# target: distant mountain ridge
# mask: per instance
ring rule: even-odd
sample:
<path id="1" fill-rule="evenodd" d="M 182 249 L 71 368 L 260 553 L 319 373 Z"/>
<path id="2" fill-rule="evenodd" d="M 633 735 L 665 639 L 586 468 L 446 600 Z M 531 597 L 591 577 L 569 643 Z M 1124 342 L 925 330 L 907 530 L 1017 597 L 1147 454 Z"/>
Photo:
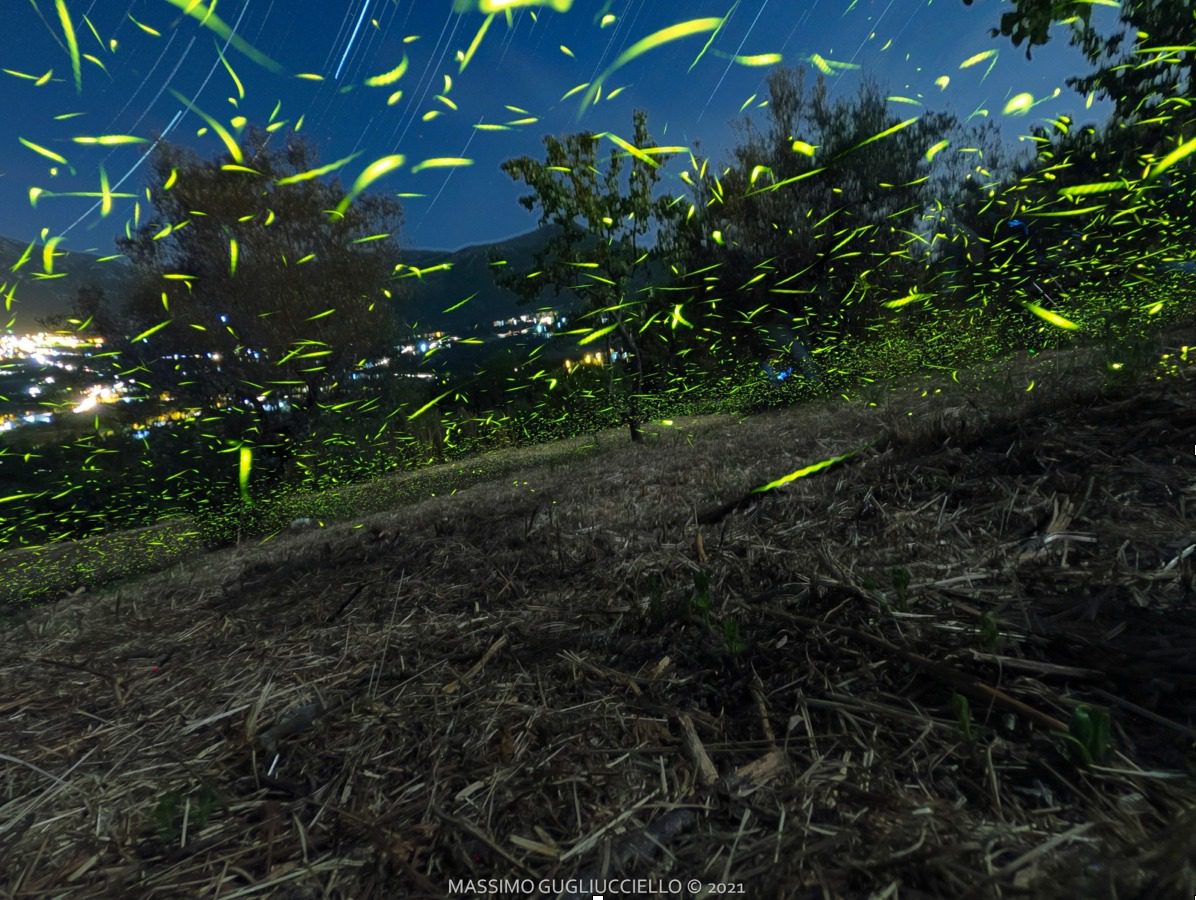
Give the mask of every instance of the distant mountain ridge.
<path id="1" fill-rule="evenodd" d="M 532 270 L 536 252 L 553 237 L 552 229 L 543 228 L 499 241 L 464 247 L 457 250 L 400 249 L 398 263 L 423 270 L 448 262 L 451 267 L 418 277 L 403 269 L 398 283 L 403 289 L 397 296 L 396 315 L 418 330 L 471 331 L 490 327 L 493 321 L 509 318 L 545 306 L 567 311 L 579 304 L 573 296 L 560 297 L 546 290 L 536 302 L 523 304 L 516 294 L 495 285 L 490 258 L 505 259 L 509 270 L 519 272 Z M 129 276 L 127 265 L 122 259 L 100 262 L 100 257 L 86 253 L 57 251 L 53 264 L 53 278 L 41 277 L 43 266 L 41 243 L 34 246 L 29 260 L 15 273 L 11 270 L 30 245 L 0 236 L 0 297 L 16 285 L 11 311 L 6 312 L 0 304 L 0 332 L 30 333 L 44 330 L 40 320 L 70 312 L 77 289 L 88 282 L 103 288 L 109 297 L 119 299 Z M 450 312 L 444 312 L 472 295 L 477 296 Z"/>
<path id="2" fill-rule="evenodd" d="M 574 296 L 558 296 L 554 291 L 546 290 L 533 302 L 523 303 L 516 294 L 497 285 L 494 280 L 497 268 L 490 265 L 492 259 L 505 260 L 507 264 L 501 269 L 516 272 L 532 271 L 535 255 L 556 234 L 552 229 L 542 228 L 501 241 L 464 247 L 454 251 L 413 249 L 401 251 L 399 261 L 405 265 L 425 269 L 444 263 L 450 263 L 452 268 L 417 277 L 404 270 L 401 282 L 407 294 L 399 300 L 399 314 L 404 321 L 416 327 L 450 331 L 489 327 L 493 321 L 510 318 L 546 306 L 567 312 L 580 304 Z M 450 312 L 445 312 L 475 293 L 474 297 Z"/>
<path id="3" fill-rule="evenodd" d="M 39 320 L 67 313 L 72 307 L 76 290 L 82 285 L 90 283 L 103 288 L 109 295 L 118 295 L 128 276 L 127 264 L 122 258 L 100 263 L 100 257 L 86 253 L 56 250 L 52 265 L 52 277 L 44 277 L 43 245 L 38 241 L 29 251 L 29 244 L 0 236 L 0 296 L 7 298 L 12 293 L 11 310 L 7 301 L 0 301 L 0 334 L 10 329 L 17 333 L 30 333 L 45 330 Z M 13 268 L 28 249 L 30 258 L 14 273 Z"/>

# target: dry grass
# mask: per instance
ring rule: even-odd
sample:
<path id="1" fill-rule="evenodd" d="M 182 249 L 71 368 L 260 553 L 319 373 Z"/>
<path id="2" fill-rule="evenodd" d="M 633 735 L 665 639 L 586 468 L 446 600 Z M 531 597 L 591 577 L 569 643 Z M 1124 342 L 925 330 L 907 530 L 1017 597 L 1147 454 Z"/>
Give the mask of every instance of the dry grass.
<path id="1" fill-rule="evenodd" d="M 613 874 L 743 883 L 748 897 L 1173 896 L 1196 892 L 1196 788 L 1191 777 L 1196 726 L 1196 544 L 1190 504 L 1196 504 L 1196 382 L 1191 371 L 1115 391 L 1059 355 L 1013 368 L 999 405 L 977 375 L 745 419 L 696 422 L 647 446 L 614 446 L 570 464 L 553 457 L 507 478 L 325 529 L 200 556 L 159 574 L 35 610 L 0 635 L 0 880 L 8 897 L 446 897 L 452 878 L 600 878 Z M 1073 765 L 1061 738 L 1079 705 L 1111 709 L 1113 754 L 1100 766 Z M 699 517 L 800 466 L 870 444 L 853 458 L 698 525 Z"/>
<path id="2" fill-rule="evenodd" d="M 106 586 L 121 580 L 163 570 L 207 549 L 201 528 L 189 519 L 178 516 L 143 528 L 110 532 L 75 541 L 61 541 L 0 552 L 0 626 L 4 616 L 20 615 L 23 606 L 55 600 L 71 592 Z M 444 495 L 476 483 L 550 464 L 573 463 L 622 443 L 625 433 L 612 431 L 529 447 L 504 449 L 485 454 L 399 472 L 370 482 L 346 485 L 317 494 L 293 492 L 274 503 L 270 513 L 281 531 L 295 518 L 315 518 L 322 522 L 336 519 L 326 510 L 351 509 L 361 516 Z M 270 541 L 272 533 L 244 535 L 245 541 Z M 683 420 L 700 425 L 706 418 Z"/>

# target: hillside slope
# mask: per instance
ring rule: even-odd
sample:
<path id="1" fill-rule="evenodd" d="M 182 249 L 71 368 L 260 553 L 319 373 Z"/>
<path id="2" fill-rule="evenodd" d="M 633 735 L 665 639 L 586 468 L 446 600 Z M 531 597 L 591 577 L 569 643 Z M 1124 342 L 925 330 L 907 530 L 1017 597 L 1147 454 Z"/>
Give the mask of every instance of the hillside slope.
<path id="1" fill-rule="evenodd" d="M 1082 371 L 1041 360 L 1007 372 L 1008 387 L 930 382 L 849 405 L 833 402 L 746 419 L 710 421 L 644 446 L 619 446 L 329 528 L 202 556 L 170 571 L 37 610 L 0 636 L 0 742 L 10 754 L 0 815 L 0 884 L 22 895 L 224 895 L 243 889 L 314 898 L 333 881 L 344 896 L 444 897 L 453 878 L 601 879 L 604 874 L 742 884 L 746 896 L 864 896 L 888 890 L 916 896 L 1162 896 L 1193 891 L 1196 699 L 1196 458 L 1196 373 L 1190 365 L 1166 379 L 1106 388 Z M 1098 710 L 1112 711 L 1111 749 L 1097 735 L 1086 746 L 1104 765 L 1086 767 L 1066 732 L 1099 719 Z M 762 496 L 749 489 L 812 463 L 859 450 L 854 456 Z M 556 885 L 541 892 L 589 897 L 592 885 Z"/>

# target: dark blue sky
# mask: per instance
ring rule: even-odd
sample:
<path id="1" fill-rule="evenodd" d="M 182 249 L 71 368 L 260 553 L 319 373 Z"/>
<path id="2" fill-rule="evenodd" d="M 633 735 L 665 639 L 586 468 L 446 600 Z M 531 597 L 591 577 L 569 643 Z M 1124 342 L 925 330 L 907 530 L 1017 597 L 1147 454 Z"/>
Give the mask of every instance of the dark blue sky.
<path id="1" fill-rule="evenodd" d="M 486 19 L 477 0 L 458 13 L 452 0 L 219 0 L 206 26 L 200 21 L 212 0 L 8 0 L 0 42 L 0 101 L 8 133 L 0 143 L 0 234 L 29 241 L 44 227 L 64 237 L 60 248 L 113 252 L 113 239 L 132 213 L 132 200 L 117 199 L 109 216 L 101 218 L 95 199 L 44 195 L 30 208 L 30 187 L 52 193 L 99 192 L 101 165 L 116 192 L 139 192 L 146 167 L 135 168 L 150 144 L 79 144 L 75 137 L 161 134 L 215 157 L 224 145 L 173 93 L 177 92 L 231 130 L 233 116 L 264 125 L 273 111 L 319 144 L 322 163 L 362 153 L 338 173 L 347 185 L 373 160 L 402 153 L 407 163 L 375 182 L 371 190 L 424 194 L 407 200 L 401 245 L 449 249 L 506 237 L 533 228 L 536 219 L 515 202 L 521 189 L 497 169 L 507 157 L 540 153 L 540 135 L 583 129 L 629 135 L 632 109 L 646 108 L 654 138 L 662 143 L 688 145 L 700 138 L 703 150 L 722 160 L 735 135 L 730 125 L 749 96 L 765 99 L 768 67 L 741 65 L 727 57 L 779 53 L 788 65 L 820 59 L 858 66 L 830 79 L 835 97 L 853 94 L 861 74 L 873 74 L 889 92 L 965 115 L 985 107 L 1011 141 L 1035 123 L 1067 111 L 1082 121 L 1095 121 L 1106 113 L 1099 102 L 1089 113 L 1063 80 L 1088 68 L 1061 37 L 1035 53 L 1032 63 L 1004 40 L 987 35 L 1007 3 L 986 0 L 967 8 L 958 0 L 664 0 L 561 0 L 517 6 L 495 17 L 463 72 L 460 61 Z M 583 92 L 561 100 L 570 87 L 592 81 L 637 41 L 679 22 L 730 15 L 692 70 L 711 33 L 696 33 L 649 50 L 608 75 L 601 100 L 578 117 Z M 71 22 L 79 48 L 81 89 L 77 89 L 59 5 Z M 1007 99 L 1024 91 L 1042 102 L 1020 117 L 1002 115 Z M 472 167 L 412 169 L 415 163 L 440 156 L 472 158 Z M 394 71 L 406 54 L 409 63 L 403 76 L 384 86 L 365 86 L 366 79 Z M 476 125 L 534 119 L 505 131 L 477 130 Z M 998 56 L 964 68 L 961 63 L 989 49 Z M 64 166 L 22 143 L 21 139 L 67 159 Z M 903 118 L 918 114 L 918 107 L 896 102 L 894 112 Z M 233 43 L 211 27 L 217 18 L 233 31 Z M 275 71 L 250 57 L 255 50 L 279 64 Z M 217 54 L 224 54 L 244 89 L 244 97 Z M 1114 20 L 1113 12 L 1097 7 L 1095 20 Z M 319 74 L 323 82 L 296 77 L 300 73 Z"/>

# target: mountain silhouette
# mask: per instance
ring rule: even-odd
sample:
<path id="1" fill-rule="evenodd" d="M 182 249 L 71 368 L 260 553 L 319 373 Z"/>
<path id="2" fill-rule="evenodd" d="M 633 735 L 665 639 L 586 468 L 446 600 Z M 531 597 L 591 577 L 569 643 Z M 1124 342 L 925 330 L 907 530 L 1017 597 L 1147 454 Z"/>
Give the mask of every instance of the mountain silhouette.
<path id="1" fill-rule="evenodd" d="M 46 330 L 41 320 L 70 312 L 78 287 L 88 284 L 103 288 L 108 296 L 118 296 L 130 273 L 128 264 L 123 257 L 101 261 L 102 257 L 96 254 L 56 249 L 49 274 L 44 271 L 43 244 L 40 240 L 31 244 L 0 236 L 0 297 L 0 333 L 10 330 L 19 334 Z M 19 262 L 27 252 L 29 258 L 23 263 Z"/>
<path id="2" fill-rule="evenodd" d="M 508 271 L 523 272 L 533 269 L 535 255 L 555 233 L 549 228 L 541 228 L 508 239 L 452 250 L 400 249 L 398 289 L 395 293 L 395 312 L 403 322 L 418 331 L 442 330 L 460 333 L 490 330 L 494 321 L 513 317 L 545 306 L 568 311 L 578 305 L 576 298 L 546 290 L 536 301 L 524 303 L 517 295 L 494 284 L 492 259 L 506 259 Z M 43 272 L 43 242 L 26 243 L 0 236 L 0 298 L 13 294 L 7 312 L 0 306 L 0 332 L 30 333 L 44 330 L 43 320 L 70 312 L 78 288 L 89 283 L 103 288 L 108 298 L 118 304 L 133 272 L 123 257 L 103 261 L 99 254 L 56 250 L 49 277 Z M 29 250 L 29 258 L 14 272 L 13 268 Z M 472 295 L 472 299 L 449 312 L 444 312 Z M 449 268 L 434 269 L 445 263 Z"/>

